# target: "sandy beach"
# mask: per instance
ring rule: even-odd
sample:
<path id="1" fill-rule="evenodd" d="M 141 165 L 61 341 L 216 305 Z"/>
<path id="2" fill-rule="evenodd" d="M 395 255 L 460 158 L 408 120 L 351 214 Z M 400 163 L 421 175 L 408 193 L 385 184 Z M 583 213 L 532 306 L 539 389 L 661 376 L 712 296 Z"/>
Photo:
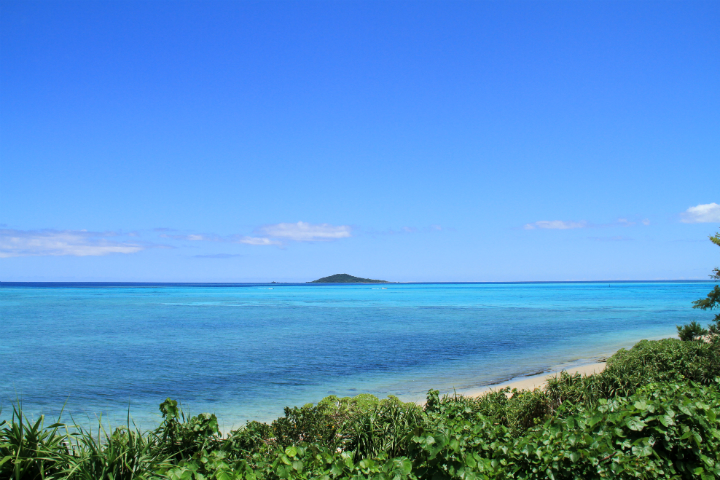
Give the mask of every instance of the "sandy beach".
<path id="1" fill-rule="evenodd" d="M 475 397 L 483 395 L 488 392 L 501 389 L 506 387 L 515 388 L 519 390 L 533 390 L 537 388 L 544 388 L 549 378 L 558 376 L 563 371 L 572 374 L 590 375 L 601 372 L 605 369 L 606 363 L 604 362 L 595 363 L 542 374 L 516 379 L 502 383 L 465 391 L 462 395 Z"/>
<path id="2" fill-rule="evenodd" d="M 606 362 L 599 362 L 555 371 L 548 373 L 516 378 L 506 382 L 484 386 L 479 388 L 465 390 L 456 392 L 460 395 L 468 397 L 478 397 L 492 391 L 496 391 L 508 387 L 520 390 L 533 390 L 537 388 L 544 388 L 550 378 L 558 376 L 563 371 L 572 374 L 578 373 L 584 376 L 602 372 L 605 368 Z M 419 405 L 423 405 L 427 402 L 424 400 L 416 403 Z"/>

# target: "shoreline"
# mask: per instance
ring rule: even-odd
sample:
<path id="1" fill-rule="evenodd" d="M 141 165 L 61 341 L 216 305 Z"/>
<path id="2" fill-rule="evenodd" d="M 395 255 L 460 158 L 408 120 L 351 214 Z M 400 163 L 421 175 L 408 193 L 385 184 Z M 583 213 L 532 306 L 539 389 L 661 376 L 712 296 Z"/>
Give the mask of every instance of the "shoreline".
<path id="1" fill-rule="evenodd" d="M 606 366 L 606 361 L 602 361 L 580 365 L 568 368 L 553 368 L 552 371 L 529 375 L 521 375 L 506 381 L 472 388 L 453 391 L 456 395 L 477 398 L 489 393 L 508 387 L 519 391 L 526 390 L 531 391 L 537 389 L 544 389 L 549 379 L 557 376 L 564 372 L 573 375 L 577 373 L 583 376 L 589 376 L 604 371 Z M 424 405 L 427 400 L 414 402 L 418 405 Z M 441 392 L 441 395 L 450 394 Z"/>
<path id="2" fill-rule="evenodd" d="M 450 392 L 441 392 L 441 395 L 446 394 L 450 395 L 454 393 L 458 395 L 473 397 L 479 397 L 489 392 L 508 387 L 520 390 L 533 390 L 537 388 L 544 388 L 549 378 L 557 376 L 564 371 L 572 375 L 576 373 L 587 376 L 604 371 L 606 364 L 606 360 L 622 349 L 628 349 L 643 340 L 655 341 L 670 338 L 678 338 L 677 335 L 662 335 L 642 338 L 635 340 L 630 345 L 617 344 L 613 350 L 601 356 L 572 360 L 557 364 L 547 370 L 533 374 L 523 374 L 504 380 L 484 385 L 457 389 Z M 425 399 L 414 402 L 420 405 L 424 405 Z"/>
<path id="3" fill-rule="evenodd" d="M 519 390 L 533 390 L 538 388 L 542 389 L 546 386 L 549 379 L 559 376 L 564 371 L 571 375 L 578 373 L 583 376 L 589 376 L 604 371 L 607 362 L 595 362 L 597 363 L 588 364 L 566 369 L 554 370 L 551 372 L 528 376 L 517 377 L 505 382 L 467 390 L 462 392 L 463 395 L 471 397 L 478 397 L 492 391 L 496 391 L 508 387 Z"/>

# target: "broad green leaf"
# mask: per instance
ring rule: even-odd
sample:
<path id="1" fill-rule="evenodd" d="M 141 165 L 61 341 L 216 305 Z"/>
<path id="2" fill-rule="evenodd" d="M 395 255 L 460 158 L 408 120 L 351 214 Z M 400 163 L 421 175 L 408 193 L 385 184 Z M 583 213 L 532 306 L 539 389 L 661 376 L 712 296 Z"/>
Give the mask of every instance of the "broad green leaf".
<path id="1" fill-rule="evenodd" d="M 642 431 L 643 429 L 646 425 L 644 421 L 637 417 L 631 417 L 627 419 L 626 424 L 629 429 L 636 431 Z"/>
<path id="2" fill-rule="evenodd" d="M 674 421 L 672 417 L 668 415 L 661 415 L 656 418 L 660 421 L 660 423 L 666 427 L 667 427 L 674 424 Z"/>

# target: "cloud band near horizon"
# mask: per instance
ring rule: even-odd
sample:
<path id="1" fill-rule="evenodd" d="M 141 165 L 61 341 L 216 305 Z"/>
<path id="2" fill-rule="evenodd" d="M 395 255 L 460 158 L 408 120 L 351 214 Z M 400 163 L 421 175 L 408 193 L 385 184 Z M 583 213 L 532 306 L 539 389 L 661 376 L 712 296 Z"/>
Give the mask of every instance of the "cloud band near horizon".
<path id="1" fill-rule="evenodd" d="M 101 256 L 116 253 L 125 254 L 136 253 L 148 247 L 138 243 L 113 241 L 106 238 L 116 236 L 116 232 L 96 232 L 65 230 L 53 230 L 49 229 L 24 231 L 20 230 L 5 229 L 0 231 L 0 258 L 5 258 L 29 256 Z"/>
<path id="2" fill-rule="evenodd" d="M 152 247 L 158 248 L 172 248 L 165 245 L 147 243 L 113 240 L 112 237 L 122 236 L 115 232 L 91 232 L 83 230 L 60 230 L 48 229 L 30 230 L 0 229 L 0 258 L 36 256 L 102 256 L 112 254 L 133 254 Z M 282 246 L 286 241 L 299 242 L 326 242 L 351 237 L 351 227 L 346 225 L 336 226 L 329 224 L 314 224 L 300 221 L 296 223 L 283 223 L 266 225 L 258 229 L 255 236 L 234 235 L 224 238 L 216 235 L 196 234 L 177 234 L 165 233 L 172 229 L 155 229 L 162 232 L 159 237 L 163 239 L 196 242 L 219 242 L 236 243 L 254 246 Z"/>

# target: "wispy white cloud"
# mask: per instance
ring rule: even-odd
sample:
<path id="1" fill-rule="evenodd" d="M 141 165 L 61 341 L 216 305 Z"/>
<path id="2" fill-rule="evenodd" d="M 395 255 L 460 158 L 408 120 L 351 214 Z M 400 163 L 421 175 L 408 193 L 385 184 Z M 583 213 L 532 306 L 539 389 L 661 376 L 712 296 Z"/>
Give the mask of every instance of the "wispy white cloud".
<path id="1" fill-rule="evenodd" d="M 330 224 L 312 224 L 300 221 L 296 223 L 282 223 L 264 226 L 259 229 L 259 233 L 261 233 L 268 237 L 284 240 L 288 240 L 300 242 L 305 242 L 328 241 L 351 237 L 351 227 L 343 225 L 339 226 L 335 226 Z"/>
<path id="2" fill-rule="evenodd" d="M 102 233 L 96 232 L 65 230 L 16 230 L 6 229 L 0 231 L 0 258 L 31 256 L 101 256 L 115 253 L 124 254 L 136 253 L 147 247 L 137 243 L 111 241 L 106 238 L 119 235 L 114 232 L 106 232 Z"/>
<path id="3" fill-rule="evenodd" d="M 638 225 L 649 226 L 651 223 L 649 219 L 645 219 L 636 221 L 629 220 L 625 218 L 619 218 L 616 222 L 607 224 L 593 225 L 589 225 L 587 226 L 608 227 L 615 227 L 619 226 L 626 227 L 630 227 Z"/>
<path id="4" fill-rule="evenodd" d="M 523 228 L 527 230 L 544 229 L 565 230 L 585 228 L 600 228 L 623 227 L 631 227 L 639 225 L 647 226 L 651 224 L 649 219 L 637 220 L 630 220 L 626 218 L 618 218 L 615 222 L 601 224 L 589 223 L 585 221 L 563 221 L 559 220 L 549 221 L 541 221 L 525 224 Z"/>
<path id="5" fill-rule="evenodd" d="M 587 223 L 583 221 L 581 222 L 567 221 L 555 220 L 553 221 L 539 221 L 531 223 L 526 224 L 523 228 L 527 230 L 540 229 L 550 229 L 563 230 L 583 228 L 587 227 Z"/>
<path id="6" fill-rule="evenodd" d="M 265 237 L 260 237 L 242 236 L 240 237 L 236 237 L 233 241 L 236 243 L 259 246 L 276 245 L 281 245 L 282 243 L 280 241 Z"/>
<path id="7" fill-rule="evenodd" d="M 160 237 L 165 238 L 177 240 L 198 241 L 217 241 L 218 237 L 199 234 L 161 234 Z"/>
<path id="8" fill-rule="evenodd" d="M 720 205 L 716 203 L 711 203 L 707 204 L 702 204 L 689 208 L 681 214 L 681 221 L 684 223 L 711 223 L 720 222 Z"/>
<path id="9" fill-rule="evenodd" d="M 351 237 L 351 227 L 343 225 L 339 226 L 328 224 L 313 224 L 300 221 L 296 223 L 282 223 L 263 226 L 255 230 L 254 235 L 238 235 L 220 236 L 212 234 L 188 233 L 190 234 L 170 233 L 177 231 L 169 228 L 154 229 L 160 237 L 174 240 L 227 242 L 258 246 L 268 246 L 273 245 L 280 246 L 289 241 L 300 242 L 311 242 L 328 241 Z"/>

